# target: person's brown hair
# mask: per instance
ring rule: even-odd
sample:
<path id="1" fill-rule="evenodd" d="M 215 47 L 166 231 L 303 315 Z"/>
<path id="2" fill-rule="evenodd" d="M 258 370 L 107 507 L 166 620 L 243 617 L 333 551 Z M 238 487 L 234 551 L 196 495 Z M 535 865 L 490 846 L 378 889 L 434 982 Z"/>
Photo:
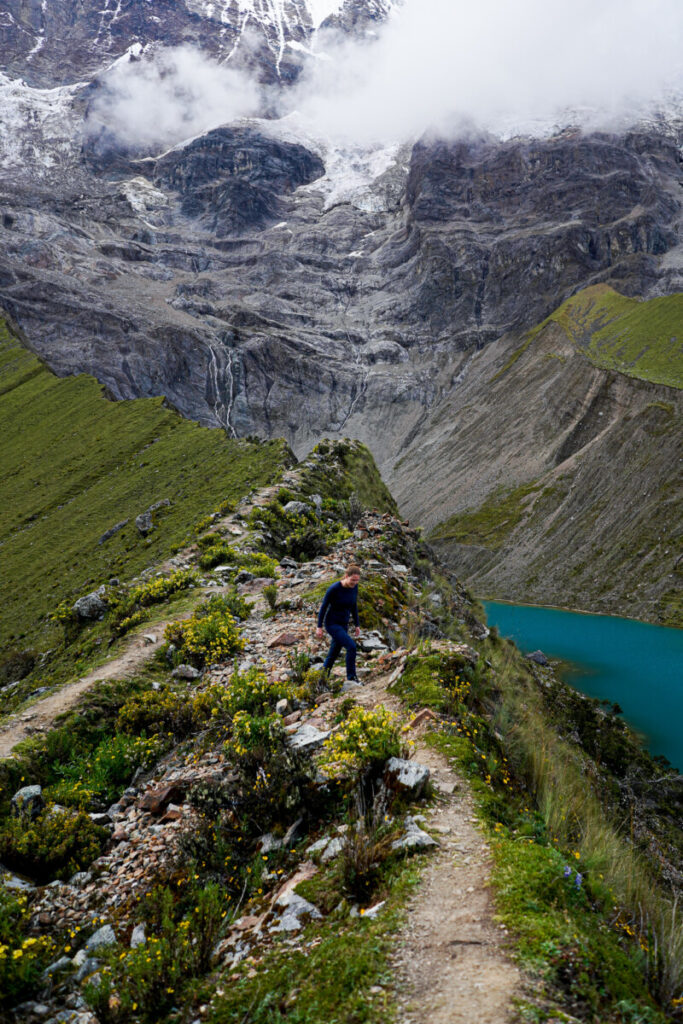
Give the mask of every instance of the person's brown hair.
<path id="1" fill-rule="evenodd" d="M 353 575 L 361 576 L 361 570 L 360 566 L 356 563 L 347 564 L 345 572 L 347 578 Z"/>

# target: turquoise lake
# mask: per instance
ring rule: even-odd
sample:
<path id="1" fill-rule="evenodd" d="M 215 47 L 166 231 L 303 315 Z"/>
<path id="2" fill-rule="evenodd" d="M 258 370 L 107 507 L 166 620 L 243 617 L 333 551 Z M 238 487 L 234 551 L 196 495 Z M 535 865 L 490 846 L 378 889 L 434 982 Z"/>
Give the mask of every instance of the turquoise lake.
<path id="1" fill-rule="evenodd" d="M 677 770 L 683 771 L 683 631 L 611 616 L 576 613 L 540 607 L 484 602 L 489 625 L 498 627 L 501 634 L 512 638 L 525 653 L 540 649 L 550 658 L 558 658 L 570 663 L 562 674 L 565 681 L 587 695 L 619 704 L 628 723 L 640 733 L 647 748 L 652 754 L 665 756 Z"/>

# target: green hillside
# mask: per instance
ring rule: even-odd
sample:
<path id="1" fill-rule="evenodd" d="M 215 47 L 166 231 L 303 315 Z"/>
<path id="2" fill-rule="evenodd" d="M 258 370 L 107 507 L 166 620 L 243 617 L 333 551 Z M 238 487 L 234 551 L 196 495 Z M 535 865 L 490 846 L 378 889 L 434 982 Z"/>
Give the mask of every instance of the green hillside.
<path id="1" fill-rule="evenodd" d="M 625 297 L 602 283 L 585 289 L 565 302 L 532 332 L 532 340 L 551 320 L 561 325 L 580 350 L 597 366 L 618 371 L 637 378 L 683 389 L 683 293 L 647 300 L 641 300 Z"/>
<path id="2" fill-rule="evenodd" d="M 204 428 L 164 407 L 163 398 L 115 402 L 107 401 L 98 382 L 87 375 L 59 380 L 22 344 L 4 321 L 0 321 L 0 474 L 3 498 L 0 508 L 0 644 L 3 648 L 50 647 L 53 631 L 46 617 L 64 599 L 72 600 L 115 575 L 124 580 L 168 556 L 185 539 L 196 521 L 225 500 L 234 499 L 276 478 L 291 457 L 283 442 L 255 443 L 228 439 L 223 431 Z M 135 526 L 135 517 L 165 498 L 172 503 L 155 513 L 155 529 L 145 539 Z M 101 544 L 103 533 L 125 519 L 129 523 Z"/>

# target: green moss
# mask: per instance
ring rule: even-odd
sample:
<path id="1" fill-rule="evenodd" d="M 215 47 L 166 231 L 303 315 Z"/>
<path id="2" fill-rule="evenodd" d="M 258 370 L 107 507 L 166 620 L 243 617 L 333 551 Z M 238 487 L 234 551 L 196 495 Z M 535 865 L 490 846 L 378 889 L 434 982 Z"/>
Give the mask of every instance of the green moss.
<path id="1" fill-rule="evenodd" d="M 127 579 L 177 550 L 205 510 L 275 479 L 289 457 L 283 442 L 260 444 L 228 439 L 223 431 L 205 429 L 165 408 L 163 398 L 118 402 L 106 401 L 99 383 L 89 376 L 56 379 L 0 321 L 0 428 L 6 440 L 0 451 L 0 475 L 4 483 L 0 520 L 3 569 L 0 579 L 0 638 L 15 647 L 54 647 L 60 633 L 46 618 L 62 600 L 72 601 L 114 575 Z M 166 497 L 172 504 L 158 511 L 155 529 L 145 540 L 134 524 L 135 516 Z M 102 544 L 98 543 L 105 531 L 127 518 L 128 524 Z"/>
<path id="2" fill-rule="evenodd" d="M 464 544 L 480 545 L 494 549 L 499 549 L 526 514 L 526 499 L 532 494 L 540 489 L 540 485 L 533 481 L 512 489 L 498 488 L 490 494 L 478 509 L 472 509 L 457 513 L 435 527 L 430 534 L 430 541 L 453 541 Z"/>

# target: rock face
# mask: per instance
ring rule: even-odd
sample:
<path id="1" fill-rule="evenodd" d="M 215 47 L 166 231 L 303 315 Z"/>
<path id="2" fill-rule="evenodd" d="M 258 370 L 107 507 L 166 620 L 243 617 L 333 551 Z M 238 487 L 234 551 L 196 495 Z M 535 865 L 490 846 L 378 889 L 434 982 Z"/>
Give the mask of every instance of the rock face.
<path id="1" fill-rule="evenodd" d="M 6 71 L 30 83 L 0 78 L 5 125 L 0 135 L 0 303 L 24 329 L 32 346 L 58 374 L 92 373 L 115 399 L 162 395 L 186 416 L 236 435 L 284 436 L 299 455 L 323 436 L 355 436 L 371 447 L 384 476 L 410 515 L 432 526 L 460 506 L 461 486 L 479 488 L 467 466 L 481 462 L 482 436 L 456 458 L 443 426 L 488 401 L 487 359 L 501 369 L 500 355 L 576 290 L 605 281 L 624 294 L 644 297 L 682 290 L 679 124 L 651 123 L 617 134 L 565 131 L 546 139 L 498 139 L 479 133 L 454 141 L 428 139 L 376 153 L 338 153 L 329 144 L 297 136 L 295 126 L 270 116 L 216 128 L 162 152 L 131 151 L 104 133 L 89 134 L 93 101 L 103 88 L 95 76 L 114 58 L 139 62 L 148 44 L 196 43 L 208 54 L 256 69 L 261 80 L 285 85 L 298 76 L 300 49 L 317 26 L 308 0 L 139 3 L 47 5 L 10 0 L 0 32 Z M 389 0 L 341 0 L 331 19 L 342 31 L 357 32 L 388 13 Z M 579 430 L 584 402 L 600 375 L 574 384 L 553 367 L 573 391 L 558 420 Z M 518 408 L 510 375 L 496 392 L 503 464 L 508 436 L 505 410 Z M 550 406 L 539 393 L 539 416 Z"/>

